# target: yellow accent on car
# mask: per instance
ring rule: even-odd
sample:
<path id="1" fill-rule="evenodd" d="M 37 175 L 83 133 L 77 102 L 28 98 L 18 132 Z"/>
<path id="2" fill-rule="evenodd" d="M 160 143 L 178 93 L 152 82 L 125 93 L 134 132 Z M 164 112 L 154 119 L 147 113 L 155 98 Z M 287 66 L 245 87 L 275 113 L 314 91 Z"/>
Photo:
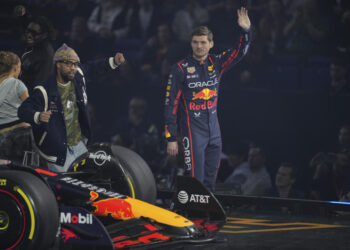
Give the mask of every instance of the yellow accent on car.
<path id="1" fill-rule="evenodd" d="M 12 189 L 14 189 L 14 191 L 20 194 L 26 203 L 27 204 L 30 215 L 31 221 L 30 233 L 29 234 L 28 239 L 32 240 L 33 238 L 34 233 L 35 229 L 35 218 L 33 208 L 28 198 L 25 194 L 19 187 L 16 186 Z"/>
<path id="2" fill-rule="evenodd" d="M 133 187 L 133 185 L 129 176 L 126 176 L 127 180 L 128 181 L 131 193 L 131 197 L 135 198 L 135 191 Z"/>
<path id="3" fill-rule="evenodd" d="M 139 200 L 128 197 L 124 200 L 127 202 L 131 205 L 134 217 L 144 217 L 149 218 L 160 223 L 161 223 L 175 227 L 187 227 L 193 225 L 194 223 L 188 219 L 182 216 L 170 211 Z"/>
<path id="4" fill-rule="evenodd" d="M 0 186 L 6 186 L 7 184 L 7 180 L 5 179 L 0 179 Z"/>
<path id="5" fill-rule="evenodd" d="M 78 167 L 79 167 L 79 163 L 76 163 L 73 168 L 74 170 L 74 172 L 76 172 Z"/>
<path id="6" fill-rule="evenodd" d="M 6 225 L 2 226 L 1 228 L 0 226 L 0 230 L 6 230 L 8 228 L 9 224 L 9 219 L 8 214 L 4 211 L 0 211 L 0 215 L 3 214 L 1 215 L 5 216 L 7 221 Z M 0 219 L 0 224 L 3 224 L 4 222 L 4 220 Z"/>

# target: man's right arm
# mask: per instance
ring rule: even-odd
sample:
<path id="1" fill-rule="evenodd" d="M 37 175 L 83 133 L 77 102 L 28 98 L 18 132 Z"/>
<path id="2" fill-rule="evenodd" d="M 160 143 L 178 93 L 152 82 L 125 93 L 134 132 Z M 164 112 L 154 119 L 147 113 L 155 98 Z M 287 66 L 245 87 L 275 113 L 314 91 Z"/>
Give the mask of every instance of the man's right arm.
<path id="1" fill-rule="evenodd" d="M 44 110 L 45 105 L 43 96 L 40 90 L 36 89 L 35 89 L 30 97 L 27 98 L 21 105 L 18 109 L 18 117 L 23 121 L 29 123 L 33 126 L 41 124 L 40 120 L 41 114 Z"/>
<path id="2" fill-rule="evenodd" d="M 176 155 L 177 151 L 177 114 L 180 98 L 182 94 L 182 90 L 181 86 L 184 78 L 184 74 L 183 69 L 180 63 L 173 66 L 170 74 L 166 88 L 165 103 L 164 113 L 165 125 L 165 135 L 168 142 L 168 153 L 171 155 Z"/>

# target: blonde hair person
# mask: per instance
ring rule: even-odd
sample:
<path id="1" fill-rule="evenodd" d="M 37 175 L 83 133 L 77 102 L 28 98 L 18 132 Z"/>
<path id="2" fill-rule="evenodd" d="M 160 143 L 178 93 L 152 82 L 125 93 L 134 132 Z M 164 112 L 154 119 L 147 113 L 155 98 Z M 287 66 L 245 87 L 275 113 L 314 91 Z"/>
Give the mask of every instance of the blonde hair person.
<path id="1" fill-rule="evenodd" d="M 21 69 L 21 62 L 19 57 L 14 53 L 7 51 L 0 51 L 0 158 L 11 158 L 17 160 L 21 160 L 24 150 L 31 150 L 30 125 L 21 121 L 18 117 L 17 112 L 18 108 L 25 99 L 28 98 L 28 91 L 24 83 L 18 79 Z"/>

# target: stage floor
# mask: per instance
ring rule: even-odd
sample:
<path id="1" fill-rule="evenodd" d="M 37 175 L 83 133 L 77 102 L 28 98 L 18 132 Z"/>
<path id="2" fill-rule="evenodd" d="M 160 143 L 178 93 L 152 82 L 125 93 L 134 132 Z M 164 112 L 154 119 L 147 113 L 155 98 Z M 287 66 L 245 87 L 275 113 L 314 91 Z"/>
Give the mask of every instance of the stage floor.
<path id="1" fill-rule="evenodd" d="M 350 220 L 348 216 L 330 216 L 326 217 L 306 216 L 298 216 L 267 214 L 260 214 L 236 212 L 231 212 L 227 218 L 227 223 L 222 229 L 219 234 L 220 237 L 227 238 L 227 242 L 193 247 L 194 246 L 185 246 L 179 249 L 193 249 L 210 250 L 214 249 L 221 250 L 346 250 L 350 249 Z"/>

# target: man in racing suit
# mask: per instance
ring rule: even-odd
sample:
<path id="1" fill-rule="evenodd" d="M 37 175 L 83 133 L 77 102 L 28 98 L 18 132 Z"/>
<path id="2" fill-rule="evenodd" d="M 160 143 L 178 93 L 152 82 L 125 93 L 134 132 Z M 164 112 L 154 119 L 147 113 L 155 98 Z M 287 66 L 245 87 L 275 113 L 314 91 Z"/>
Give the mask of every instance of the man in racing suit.
<path id="1" fill-rule="evenodd" d="M 165 117 L 165 133 L 167 140 L 167 150 L 168 154 L 173 156 L 178 153 L 177 134 L 177 114 L 179 113 L 180 120 L 179 121 L 184 153 L 185 170 L 200 181 L 208 188 L 213 191 L 215 186 L 216 176 L 219 167 L 221 150 L 221 137 L 216 108 L 218 99 L 219 85 L 222 75 L 225 72 L 235 64 L 240 61 L 247 52 L 250 41 L 250 22 L 246 8 L 242 8 L 237 11 L 238 15 L 238 23 L 242 30 L 237 47 L 229 49 L 218 55 L 209 54 L 209 50 L 213 47 L 213 34 L 207 27 L 201 26 L 195 29 L 192 33 L 192 38 L 191 43 L 193 54 L 180 61 L 172 67 L 167 84 L 164 115 Z"/>

